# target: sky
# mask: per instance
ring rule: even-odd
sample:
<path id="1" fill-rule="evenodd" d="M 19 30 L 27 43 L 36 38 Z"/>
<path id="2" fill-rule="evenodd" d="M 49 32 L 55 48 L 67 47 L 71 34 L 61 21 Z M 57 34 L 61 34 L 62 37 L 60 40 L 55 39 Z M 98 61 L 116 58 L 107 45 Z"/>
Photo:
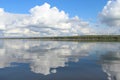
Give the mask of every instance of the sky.
<path id="1" fill-rule="evenodd" d="M 101 11 L 103 7 L 107 2 L 107 0 L 91 0 L 93 1 L 89 0 L 70 0 L 72 1 L 66 0 L 53 0 L 55 1 L 51 0 L 1 0 L 0 3 L 0 7 L 5 9 L 5 11 L 13 13 L 23 13 L 21 14 L 29 13 L 29 10 L 35 6 L 38 5 L 43 5 L 45 2 L 50 4 L 53 8 L 54 6 L 56 7 L 60 10 L 64 10 L 65 12 L 69 14 L 70 17 L 73 17 L 77 15 L 78 16 L 83 18 L 84 19 L 94 18 L 95 19 L 98 13 L 99 12 Z"/>
<path id="2" fill-rule="evenodd" d="M 0 36 L 64 36 L 81 35 L 85 35 L 100 34 L 98 35 L 105 34 L 120 34 L 120 0 L 70 0 L 44 0 L 0 0 Z"/>

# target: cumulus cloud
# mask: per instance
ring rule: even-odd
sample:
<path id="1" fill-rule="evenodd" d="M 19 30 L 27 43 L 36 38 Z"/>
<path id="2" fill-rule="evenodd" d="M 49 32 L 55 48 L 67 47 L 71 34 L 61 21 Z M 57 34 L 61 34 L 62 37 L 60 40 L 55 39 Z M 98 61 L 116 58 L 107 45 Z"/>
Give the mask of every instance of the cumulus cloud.
<path id="1" fill-rule="evenodd" d="M 56 7 L 52 7 L 47 3 L 44 4 L 40 6 L 36 6 L 31 9 L 30 8 L 29 14 L 15 14 L 3 11 L 5 10 L 1 8 L 0 9 L 0 33 L 1 33 L 5 36 L 9 37 L 10 36 L 61 36 L 74 35 L 87 34 L 91 33 L 91 29 L 87 26 L 89 26 L 89 23 L 82 20 L 77 17 L 69 18 L 68 14 L 63 11 L 61 11 L 57 8 Z"/>
<path id="2" fill-rule="evenodd" d="M 2 8 L 0 8 L 0 37 L 35 37 L 52 36 L 70 36 L 77 35 L 100 34 L 100 35 L 105 34 L 118 34 L 120 33 L 120 29 L 119 27 L 115 28 L 111 28 L 107 27 L 106 28 L 100 27 L 95 27 L 93 24 L 91 27 L 91 23 L 82 20 L 77 16 L 70 18 L 68 14 L 63 11 L 61 11 L 56 7 L 51 7 L 50 4 L 46 3 L 40 6 L 36 6 L 30 9 L 28 14 L 16 14 L 7 12 Z M 99 18 L 102 23 L 107 25 L 110 26 L 120 26 L 120 20 L 119 18 L 120 14 L 120 10 L 119 6 L 120 2 L 119 0 L 109 0 L 107 4 L 103 9 L 101 13 L 99 14 Z M 100 23 L 99 26 L 102 26 Z"/>
<path id="3" fill-rule="evenodd" d="M 102 23 L 107 24 L 105 25 L 111 26 L 120 27 L 120 0 L 109 0 L 106 5 L 106 7 L 105 5 L 102 11 L 99 16 L 100 19 Z"/>

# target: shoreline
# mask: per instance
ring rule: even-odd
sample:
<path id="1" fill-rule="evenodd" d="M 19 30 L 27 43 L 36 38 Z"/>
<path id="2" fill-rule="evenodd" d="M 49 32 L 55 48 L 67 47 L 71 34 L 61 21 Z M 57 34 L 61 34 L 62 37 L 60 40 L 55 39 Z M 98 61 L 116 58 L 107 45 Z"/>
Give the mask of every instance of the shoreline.
<path id="1" fill-rule="evenodd" d="M 0 39 L 4 40 L 15 39 L 36 39 L 43 40 L 48 41 L 46 40 L 59 41 L 75 41 L 88 42 L 86 41 L 91 42 L 95 42 L 93 41 L 100 42 L 120 42 L 120 35 L 86 35 L 82 36 L 66 36 L 58 37 L 60 36 L 54 37 L 6 37 L 0 38 Z"/>

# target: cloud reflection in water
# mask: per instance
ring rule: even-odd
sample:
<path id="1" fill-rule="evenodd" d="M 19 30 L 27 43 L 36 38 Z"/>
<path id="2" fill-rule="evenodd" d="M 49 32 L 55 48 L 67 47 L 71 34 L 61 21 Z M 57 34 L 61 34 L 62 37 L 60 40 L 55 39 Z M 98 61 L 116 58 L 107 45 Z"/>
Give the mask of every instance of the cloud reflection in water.
<path id="1" fill-rule="evenodd" d="M 110 53 L 112 54 L 112 58 L 114 54 L 114 56 L 120 57 L 120 55 L 118 55 L 120 52 L 120 44 L 118 43 L 90 43 L 72 42 L 68 42 L 52 41 L 48 41 L 30 40 L 0 40 L 0 68 L 11 67 L 17 66 L 12 64 L 13 63 L 28 63 L 30 64 L 30 68 L 32 72 L 36 73 L 40 73 L 46 75 L 50 74 L 51 73 L 55 73 L 57 72 L 57 68 L 62 67 L 69 66 L 67 63 L 71 61 L 74 62 L 78 62 L 80 58 L 86 57 L 94 54 L 98 56 L 99 57 L 97 57 L 99 61 L 105 61 L 106 59 L 107 58 L 103 56 L 105 56 L 109 57 Z M 108 79 L 110 74 L 111 75 L 117 76 L 117 80 L 119 80 L 118 76 L 120 75 L 119 69 L 120 61 L 118 60 L 109 60 L 109 63 L 105 63 L 105 62 L 101 64 L 103 68 L 103 71 L 108 74 Z M 117 65 L 116 63 L 117 61 Z"/>
<path id="2" fill-rule="evenodd" d="M 48 42 L 40 41 L 18 40 L 3 40 L 5 41 L 1 41 L 0 54 L 0 68 L 2 68 L 14 66 L 10 64 L 15 62 L 18 63 L 29 63 L 30 65 L 31 71 L 33 71 L 35 73 L 40 73 L 45 75 L 50 74 L 50 70 L 52 68 L 54 68 L 55 69 L 51 71 L 52 73 L 56 73 L 55 67 L 56 68 L 61 67 L 65 67 L 67 62 L 71 61 L 75 62 L 79 61 L 79 58 L 84 56 L 88 56 L 88 47 L 91 45 L 87 45 L 83 44 L 79 45 L 78 44 L 77 42 L 68 43 L 64 42 L 58 42 L 46 41 Z"/>

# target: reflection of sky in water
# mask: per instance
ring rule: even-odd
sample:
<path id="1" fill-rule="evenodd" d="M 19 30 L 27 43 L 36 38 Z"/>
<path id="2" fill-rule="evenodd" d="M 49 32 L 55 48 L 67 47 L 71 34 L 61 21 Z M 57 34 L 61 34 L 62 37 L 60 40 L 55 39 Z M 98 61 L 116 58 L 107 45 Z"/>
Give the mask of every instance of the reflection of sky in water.
<path id="1" fill-rule="evenodd" d="M 78 62 L 80 58 L 89 56 L 90 55 L 96 55 L 99 61 L 102 61 L 103 71 L 107 73 L 108 75 L 109 80 L 113 79 L 114 80 L 116 77 L 116 80 L 120 80 L 120 68 L 119 70 L 120 64 L 120 60 L 119 62 L 120 54 L 120 43 L 87 43 L 69 42 L 64 42 L 50 41 L 46 41 L 28 40 L 3 40 L 5 41 L 0 40 L 0 68 L 11 67 L 12 67 L 16 66 L 11 63 L 29 63 L 31 71 L 35 73 L 40 73 L 46 75 L 47 75 L 51 73 L 55 73 L 57 72 L 56 68 L 60 67 L 64 67 L 68 65 L 65 63 L 67 63 L 71 61 L 74 62 Z M 113 60 L 112 58 L 113 56 L 114 58 Z M 110 59 L 109 58 L 110 55 Z M 111 58 L 112 60 L 110 60 Z M 52 67 L 52 71 L 51 69 Z"/>
<path id="2" fill-rule="evenodd" d="M 30 63 L 30 65 L 31 71 L 32 71 L 36 73 L 41 73 L 45 75 L 50 74 L 50 68 L 54 68 L 67 66 L 64 64 L 66 63 L 72 60 L 72 61 L 77 62 L 79 59 L 79 57 L 86 56 L 88 56 L 87 50 L 90 45 L 80 44 L 79 46 L 78 43 L 74 43 L 58 42 L 53 42 L 35 41 L 15 40 L 6 40 L 2 42 L 1 41 L 0 56 L 0 68 L 2 68 L 14 66 L 10 64 L 14 62 L 19 63 Z M 56 71 L 55 68 L 52 72 L 53 73 L 57 72 Z M 71 57 L 73 58 L 75 59 L 71 59 Z"/>
<path id="3" fill-rule="evenodd" d="M 102 57 L 102 64 L 103 70 L 106 74 L 107 72 L 108 78 L 108 80 L 120 80 L 120 50 L 117 52 L 110 52 L 104 55 L 102 55 L 101 59 Z"/>

